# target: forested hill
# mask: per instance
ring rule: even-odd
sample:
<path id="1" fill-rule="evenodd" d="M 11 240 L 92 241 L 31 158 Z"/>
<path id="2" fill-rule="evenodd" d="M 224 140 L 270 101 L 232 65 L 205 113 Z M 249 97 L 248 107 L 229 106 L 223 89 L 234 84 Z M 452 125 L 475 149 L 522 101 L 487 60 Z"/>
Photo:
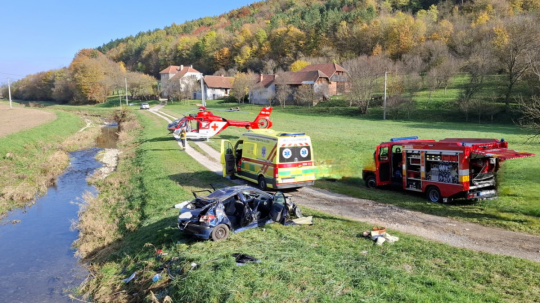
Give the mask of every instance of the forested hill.
<path id="1" fill-rule="evenodd" d="M 145 32 L 109 42 L 97 48 L 111 59 L 124 62 L 128 69 L 158 76 L 160 70 L 169 65 L 194 65 L 197 69 L 206 73 L 212 73 L 220 68 L 229 69 L 262 71 L 266 62 L 271 59 L 280 67 L 287 70 L 291 63 L 302 57 L 325 57 L 338 62 L 364 54 L 371 54 L 378 49 L 387 50 L 395 59 L 427 40 L 440 40 L 447 41 L 454 32 L 455 22 L 471 25 L 484 12 L 491 18 L 498 18 L 534 7 L 533 3 L 527 4 L 518 0 L 514 4 L 499 0 L 488 0 L 466 3 L 462 6 L 451 1 L 441 2 L 433 0 L 394 0 L 386 1 L 366 0 L 362 1 L 350 0 L 268 0 L 251 4 L 216 17 L 207 17 L 178 25 L 174 24 L 163 29 Z"/>

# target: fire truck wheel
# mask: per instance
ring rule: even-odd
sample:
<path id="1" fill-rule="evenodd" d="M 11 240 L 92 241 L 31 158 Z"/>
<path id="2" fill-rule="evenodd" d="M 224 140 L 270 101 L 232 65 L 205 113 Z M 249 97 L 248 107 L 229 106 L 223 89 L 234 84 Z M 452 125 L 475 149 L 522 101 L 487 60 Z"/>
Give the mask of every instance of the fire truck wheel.
<path id="1" fill-rule="evenodd" d="M 376 183 L 376 179 L 374 175 L 370 175 L 366 177 L 365 181 L 366 187 L 371 188 L 375 188 L 377 184 Z"/>
<path id="2" fill-rule="evenodd" d="M 441 196 L 440 190 L 435 186 L 431 186 L 427 189 L 426 193 L 428 200 L 435 203 L 441 202 L 442 199 Z"/>
<path id="3" fill-rule="evenodd" d="M 259 189 L 263 190 L 263 191 L 267 189 L 267 183 L 264 177 L 265 176 L 259 176 L 258 181 L 258 183 Z"/>

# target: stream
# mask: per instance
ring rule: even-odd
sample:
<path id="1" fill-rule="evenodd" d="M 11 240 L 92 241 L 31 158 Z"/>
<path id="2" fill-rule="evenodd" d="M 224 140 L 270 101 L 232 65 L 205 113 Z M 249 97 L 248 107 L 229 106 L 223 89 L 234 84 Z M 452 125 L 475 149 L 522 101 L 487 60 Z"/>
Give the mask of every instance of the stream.
<path id="1" fill-rule="evenodd" d="M 86 179 L 103 164 L 94 159 L 97 153 L 102 148 L 116 148 L 116 134 L 113 127 L 104 127 L 101 135 L 96 141 L 96 147 L 70 153 L 70 165 L 58 179 L 55 185 L 49 188 L 45 195 L 37 199 L 35 204 L 24 209 L 18 209 L 11 212 L 0 223 L 0 302 L 73 302 L 68 296 L 71 290 L 79 286 L 86 278 L 88 273 L 75 256 L 75 251 L 70 247 L 78 236 L 78 231 L 70 230 L 71 222 L 77 220 L 78 204 L 83 203 L 82 197 L 85 192 L 97 193 L 95 187 L 87 184 Z"/>

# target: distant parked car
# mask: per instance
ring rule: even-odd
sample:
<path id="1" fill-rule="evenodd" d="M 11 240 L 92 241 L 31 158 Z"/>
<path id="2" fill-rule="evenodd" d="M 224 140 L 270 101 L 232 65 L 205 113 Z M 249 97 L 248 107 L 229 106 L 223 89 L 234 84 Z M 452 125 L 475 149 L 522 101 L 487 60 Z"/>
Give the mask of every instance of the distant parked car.
<path id="1" fill-rule="evenodd" d="M 140 108 L 141 110 L 146 109 L 150 109 L 150 107 L 148 103 L 142 103 L 140 106 Z"/>
<path id="2" fill-rule="evenodd" d="M 211 239 L 215 241 L 221 241 L 226 239 L 231 231 L 235 233 L 248 229 L 263 226 L 270 223 L 277 222 L 288 225 L 292 216 L 301 217 L 300 210 L 281 192 L 271 194 L 249 186 L 243 185 L 239 186 L 219 188 L 207 196 L 199 196 L 194 192 L 195 199 L 174 206 L 181 209 L 178 219 L 178 228 L 184 232 L 203 239 Z"/>

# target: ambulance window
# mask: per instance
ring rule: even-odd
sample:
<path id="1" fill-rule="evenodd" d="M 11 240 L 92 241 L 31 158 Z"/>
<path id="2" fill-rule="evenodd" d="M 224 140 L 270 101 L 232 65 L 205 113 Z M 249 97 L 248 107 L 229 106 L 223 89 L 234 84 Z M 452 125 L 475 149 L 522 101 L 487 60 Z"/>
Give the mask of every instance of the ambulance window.
<path id="1" fill-rule="evenodd" d="M 298 162 L 309 161 L 311 160 L 311 151 L 309 146 L 298 146 L 294 147 L 280 147 L 279 159 L 280 163 Z"/>
<path id="2" fill-rule="evenodd" d="M 384 161 L 388 160 L 388 147 L 386 146 L 384 147 L 380 147 L 379 150 L 379 160 Z"/>

